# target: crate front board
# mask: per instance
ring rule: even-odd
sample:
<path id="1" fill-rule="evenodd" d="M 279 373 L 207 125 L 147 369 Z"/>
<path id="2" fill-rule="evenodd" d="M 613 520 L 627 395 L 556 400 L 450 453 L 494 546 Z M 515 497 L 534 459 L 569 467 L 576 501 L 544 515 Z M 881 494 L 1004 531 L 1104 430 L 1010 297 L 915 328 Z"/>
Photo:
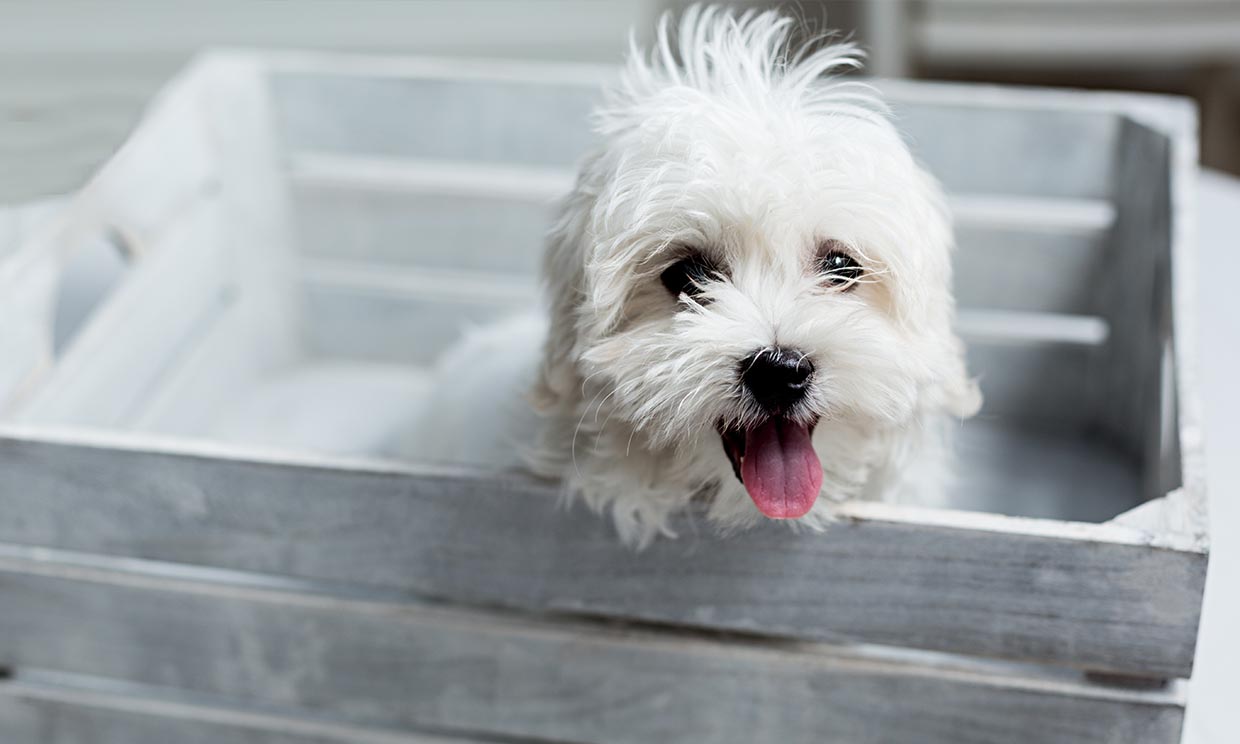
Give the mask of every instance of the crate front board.
<path id="1" fill-rule="evenodd" d="M 537 264 L 554 203 L 591 140 L 586 115 L 598 95 L 598 72 L 560 67 L 445 66 L 431 62 L 224 54 L 204 59 L 164 95 L 133 139 L 80 197 L 66 222 L 5 268 L 15 277 L 50 255 L 71 264 L 73 237 L 107 230 L 138 256 L 123 283 L 12 398 L 0 481 L 10 516 L 0 519 L 0 571 L 13 599 L 0 614 L 0 662 L 19 671 L 0 691 L 0 731 L 46 718 L 108 721 L 120 731 L 193 722 L 242 741 L 264 740 L 276 722 L 300 721 L 305 740 L 417 740 L 448 728 L 453 736 L 615 741 L 769 740 L 828 735 L 866 742 L 897 739 L 932 714 L 946 722 L 919 741 L 1039 740 L 1047 719 L 1060 721 L 1057 741 L 1171 741 L 1183 714 L 1179 687 L 1140 692 L 1082 681 L 1062 667 L 1157 679 L 1190 676 L 1206 561 L 1200 470 L 1178 273 L 1191 148 L 1184 109 L 1166 100 L 913 84 L 885 86 L 915 152 L 945 184 L 957 222 L 959 326 L 987 399 L 983 413 L 961 430 L 962 478 L 950 505 L 993 514 L 856 503 L 827 535 L 794 535 L 774 526 L 722 541 L 682 523 L 682 537 L 636 555 L 616 545 L 605 522 L 581 510 L 557 511 L 555 488 L 520 477 L 377 461 L 432 360 L 469 325 L 535 306 Z M 874 643 L 962 655 L 949 661 L 846 652 L 819 644 Z M 563 614 L 657 623 L 632 637 Z M 810 716 L 789 690 L 811 690 L 828 706 Z M 885 721 L 859 714 L 882 701 L 906 706 Z M 759 692 L 744 706 L 733 678 L 756 678 Z M 422 605 L 461 602 L 459 624 Z M 1141 521 L 1098 524 L 1140 504 Z M 962 658 L 988 657 L 1062 668 L 1016 667 Z M 742 638 L 693 638 L 690 629 L 744 633 Z M 573 728 L 568 710 L 598 711 Z M 719 725 L 731 715 L 750 720 L 749 728 Z M 397 701 L 379 688 L 416 689 Z"/>

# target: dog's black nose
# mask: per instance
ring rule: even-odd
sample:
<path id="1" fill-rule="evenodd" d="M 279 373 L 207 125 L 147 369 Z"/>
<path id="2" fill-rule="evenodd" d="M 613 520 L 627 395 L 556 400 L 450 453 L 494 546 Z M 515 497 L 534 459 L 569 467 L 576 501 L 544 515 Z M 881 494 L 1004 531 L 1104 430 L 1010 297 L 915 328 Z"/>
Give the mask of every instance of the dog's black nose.
<path id="1" fill-rule="evenodd" d="M 813 363 L 802 354 L 791 350 L 777 348 L 761 350 L 742 361 L 740 368 L 742 382 L 754 398 L 764 409 L 773 414 L 783 413 L 804 397 L 814 371 Z"/>

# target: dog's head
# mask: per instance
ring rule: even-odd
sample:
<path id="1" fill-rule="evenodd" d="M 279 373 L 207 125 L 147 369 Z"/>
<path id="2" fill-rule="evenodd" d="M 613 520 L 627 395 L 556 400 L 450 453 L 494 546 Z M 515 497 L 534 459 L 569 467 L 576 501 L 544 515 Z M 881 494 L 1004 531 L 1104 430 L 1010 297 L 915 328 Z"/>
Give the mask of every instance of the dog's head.
<path id="1" fill-rule="evenodd" d="M 939 188 L 914 160 L 876 97 L 862 84 L 830 80 L 831 72 L 858 66 L 858 52 L 846 43 L 801 52 L 787 48 L 791 20 L 774 13 L 740 15 L 710 9 L 686 13 L 674 36 L 665 20 L 651 55 L 632 54 L 625 72 L 596 117 L 603 145 L 585 164 L 553 237 L 546 265 L 553 315 L 538 397 L 545 406 L 580 411 L 590 398 L 667 457 L 704 455 L 683 451 L 709 431 L 714 459 L 740 479 L 757 510 L 772 518 L 796 518 L 808 513 L 819 493 L 833 443 L 812 436 L 819 423 L 845 424 L 861 432 L 908 425 L 919 413 L 942 410 L 965 416 L 977 408 L 979 396 L 965 374 L 961 344 L 952 332 L 953 303 L 950 291 L 951 227 Z"/>

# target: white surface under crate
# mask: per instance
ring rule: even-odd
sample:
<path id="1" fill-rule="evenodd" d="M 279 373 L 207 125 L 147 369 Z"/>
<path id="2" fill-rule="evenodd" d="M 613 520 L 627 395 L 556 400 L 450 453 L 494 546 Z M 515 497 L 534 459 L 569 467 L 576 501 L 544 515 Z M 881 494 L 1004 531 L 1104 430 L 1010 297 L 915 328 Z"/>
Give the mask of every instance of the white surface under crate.
<path id="1" fill-rule="evenodd" d="M 1206 563 L 1204 504 L 1182 314 L 1171 310 L 1184 278 L 1168 269 L 1184 252 L 1192 114 L 1167 99 L 927 85 L 886 86 L 917 153 L 949 188 L 961 235 L 957 266 L 962 328 L 988 399 L 982 415 L 961 431 L 967 467 L 948 511 L 861 503 L 828 535 L 792 535 L 776 527 L 721 541 L 684 524 L 683 537 L 636 556 L 618 547 L 594 516 L 554 510 L 553 488 L 510 474 L 470 473 L 379 460 L 421 391 L 425 366 L 469 323 L 501 316 L 534 302 L 535 268 L 549 209 L 590 140 L 585 118 L 605 71 L 555 66 L 450 66 L 420 61 L 226 54 L 205 58 L 163 95 L 133 139 L 76 202 L 67 219 L 8 262 L 6 284 L 21 283 L 2 331 L 25 353 L 7 359 L 10 425 L 0 449 L 10 516 L 0 519 L 0 570 L 13 590 L 0 620 L 0 659 L 26 680 L 90 678 L 124 700 L 171 694 L 188 708 L 282 706 L 280 715 L 322 715 L 333 725 L 603 741 L 833 739 L 889 741 L 931 711 L 946 723 L 921 741 L 960 741 L 960 731 L 1008 741 L 1042 740 L 1029 721 L 1062 720 L 1059 741 L 1172 741 L 1183 714 L 1180 687 L 1139 691 L 1085 681 L 1048 665 L 1159 679 L 1189 676 Z M 804 644 L 875 643 L 1021 662 L 1031 667 Z M 658 627 L 619 633 L 585 622 L 515 616 L 513 610 L 654 621 Z M 69 298 L 55 279 L 84 273 L 116 279 L 86 284 Z M 754 677 L 763 691 L 738 708 L 734 678 Z M 34 716 L 90 717 L 62 700 Z M 906 707 L 879 721 L 861 712 L 897 699 Z M 391 698 L 390 686 L 417 691 L 418 705 Z M 135 257 L 130 268 L 106 258 L 118 245 Z M 741 631 L 756 638 L 691 637 L 712 630 Z M 833 702 L 813 715 L 797 712 L 826 696 Z M 412 597 L 462 604 L 441 611 Z M 788 690 L 828 690 L 799 702 Z M 1098 524 L 1144 503 L 1127 521 Z"/>

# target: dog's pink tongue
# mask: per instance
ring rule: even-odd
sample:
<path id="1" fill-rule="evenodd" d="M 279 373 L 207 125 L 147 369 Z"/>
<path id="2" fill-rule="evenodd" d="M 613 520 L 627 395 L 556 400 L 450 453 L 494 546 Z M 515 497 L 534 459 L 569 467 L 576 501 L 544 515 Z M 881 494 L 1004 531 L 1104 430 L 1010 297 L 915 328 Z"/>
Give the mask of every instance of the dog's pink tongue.
<path id="1" fill-rule="evenodd" d="M 745 455 L 742 465 L 743 483 L 756 506 L 767 517 L 779 519 L 792 519 L 805 515 L 813 505 L 819 493 L 823 477 L 822 466 L 813 448 L 809 427 L 777 419 L 772 419 L 746 433 Z"/>

